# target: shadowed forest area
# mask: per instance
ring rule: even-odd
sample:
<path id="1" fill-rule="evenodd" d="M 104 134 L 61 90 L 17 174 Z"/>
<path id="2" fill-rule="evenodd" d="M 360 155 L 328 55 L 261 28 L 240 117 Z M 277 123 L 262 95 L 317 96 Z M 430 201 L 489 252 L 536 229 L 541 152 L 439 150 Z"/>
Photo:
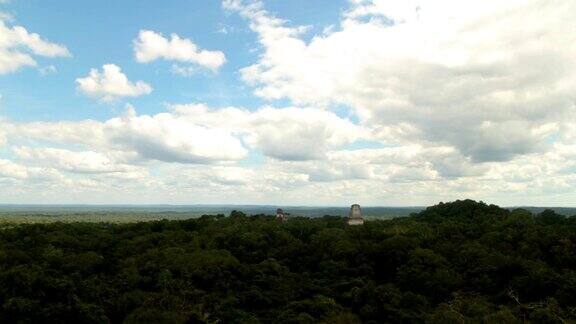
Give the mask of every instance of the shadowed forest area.
<path id="1" fill-rule="evenodd" d="M 126 224 L 84 223 L 22 224 L 4 227 L 0 232 L 0 323 L 362 323 L 564 323 L 576 321 L 576 218 L 562 216 L 548 209 L 537 214 L 522 209 L 510 210 L 468 200 L 440 204 L 403 218 L 367 221 L 363 226 L 346 227 L 343 217 L 293 218 L 283 224 L 271 216 L 260 215 L 248 216 L 240 212 L 185 220 L 167 220 Z"/>

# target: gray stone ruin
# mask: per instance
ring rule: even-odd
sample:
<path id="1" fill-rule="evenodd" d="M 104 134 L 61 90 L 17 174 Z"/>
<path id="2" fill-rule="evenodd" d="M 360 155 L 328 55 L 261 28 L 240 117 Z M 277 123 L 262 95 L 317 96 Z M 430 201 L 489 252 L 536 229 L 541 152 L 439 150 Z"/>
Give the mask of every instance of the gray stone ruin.
<path id="1" fill-rule="evenodd" d="M 284 222 L 288 220 L 288 214 L 283 211 L 283 209 L 278 208 L 276 212 L 276 218 L 281 221 Z"/>
<path id="2" fill-rule="evenodd" d="M 362 218 L 361 208 L 359 204 L 353 204 L 350 209 L 348 220 L 348 225 L 363 225 L 364 223 L 363 216 Z"/>

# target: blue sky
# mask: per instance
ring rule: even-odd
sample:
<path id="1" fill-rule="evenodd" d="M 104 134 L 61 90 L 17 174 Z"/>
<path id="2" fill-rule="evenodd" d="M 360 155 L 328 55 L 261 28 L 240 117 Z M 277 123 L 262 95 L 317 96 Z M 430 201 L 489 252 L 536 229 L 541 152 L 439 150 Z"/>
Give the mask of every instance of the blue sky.
<path id="1" fill-rule="evenodd" d="M 420 205 L 461 198 L 474 198 L 506 205 L 573 205 L 576 186 L 575 103 L 576 69 L 569 57 L 574 57 L 574 3 L 567 0 L 541 6 L 537 0 L 524 1 L 465 3 L 453 0 L 413 1 L 341 0 L 337 1 L 271 0 L 177 1 L 99 1 L 95 2 L 12 0 L 0 4 L 0 186 L 0 203 L 249 203 L 313 205 L 347 205 L 355 201 L 367 205 Z"/>
<path id="2" fill-rule="evenodd" d="M 87 117 L 101 119 L 109 118 L 115 109 L 123 109 L 123 99 L 106 106 L 77 94 L 73 80 L 86 73 L 91 68 L 109 63 L 121 66 L 123 71 L 132 78 L 145 81 L 155 86 L 153 95 L 129 99 L 141 112 L 152 113 L 160 111 L 163 103 L 198 101 L 214 106 L 238 105 L 254 109 L 265 103 L 259 98 L 252 96 L 249 89 L 239 79 L 238 70 L 254 62 L 255 52 L 259 46 L 255 34 L 251 33 L 241 18 L 236 15 L 225 12 L 218 1 L 171 1 L 161 6 L 155 1 L 115 1 L 93 2 L 59 1 L 55 3 L 23 0 L 11 2 L 2 6 L 5 12 L 12 13 L 17 22 L 33 32 L 42 31 L 42 36 L 54 42 L 64 44 L 73 55 L 73 59 L 37 58 L 40 67 L 56 66 L 59 73 L 42 76 L 37 69 L 24 69 L 18 73 L 4 76 L 0 81 L 3 97 L 3 109 L 10 118 L 23 121 L 38 120 L 82 119 Z M 196 75 L 187 78 L 175 77 L 170 71 L 171 62 L 155 62 L 145 65 L 135 62 L 131 43 L 142 29 L 153 30 L 166 35 L 173 33 L 192 40 L 204 49 L 217 49 L 226 53 L 227 62 L 217 74 L 202 70 Z M 331 24 L 345 7 L 345 1 L 327 1 L 315 3 L 299 0 L 288 3 L 281 1 L 272 1 L 266 4 L 273 10 L 280 10 L 295 24 L 309 25 L 313 24 L 319 28 Z"/>

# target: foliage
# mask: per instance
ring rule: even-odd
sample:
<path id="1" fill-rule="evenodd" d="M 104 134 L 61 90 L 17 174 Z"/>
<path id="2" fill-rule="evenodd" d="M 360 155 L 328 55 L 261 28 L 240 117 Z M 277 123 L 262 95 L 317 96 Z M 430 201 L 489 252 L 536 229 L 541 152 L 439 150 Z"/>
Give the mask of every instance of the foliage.
<path id="1" fill-rule="evenodd" d="M 208 216 L 185 220 L 165 220 L 127 224 L 93 223 L 15 224 L 0 230 L 0 323 L 297 323 L 562 323 L 576 321 L 576 220 L 547 211 L 535 215 L 525 210 L 512 211 L 468 200 L 436 205 L 406 218 L 367 221 L 363 226 L 347 227 L 342 217 L 293 218 L 283 224 L 271 216 L 248 216 L 241 212 L 232 212 L 230 217 Z"/>

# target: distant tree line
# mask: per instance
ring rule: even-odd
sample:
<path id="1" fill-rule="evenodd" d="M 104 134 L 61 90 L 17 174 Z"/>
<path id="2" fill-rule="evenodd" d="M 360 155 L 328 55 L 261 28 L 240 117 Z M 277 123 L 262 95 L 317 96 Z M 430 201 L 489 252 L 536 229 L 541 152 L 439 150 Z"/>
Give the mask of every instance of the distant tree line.
<path id="1" fill-rule="evenodd" d="M 364 226 L 346 227 L 342 217 L 295 218 L 281 224 L 272 216 L 258 215 L 250 216 L 234 211 L 230 215 L 204 216 L 197 219 L 116 224 L 96 223 L 62 223 L 18 225 L 0 229 L 0 323 L 573 323 L 576 319 L 576 218 L 562 216 L 548 210 L 535 215 L 522 209 L 511 211 L 492 205 L 467 200 L 436 205 L 409 217 L 365 222 Z"/>

